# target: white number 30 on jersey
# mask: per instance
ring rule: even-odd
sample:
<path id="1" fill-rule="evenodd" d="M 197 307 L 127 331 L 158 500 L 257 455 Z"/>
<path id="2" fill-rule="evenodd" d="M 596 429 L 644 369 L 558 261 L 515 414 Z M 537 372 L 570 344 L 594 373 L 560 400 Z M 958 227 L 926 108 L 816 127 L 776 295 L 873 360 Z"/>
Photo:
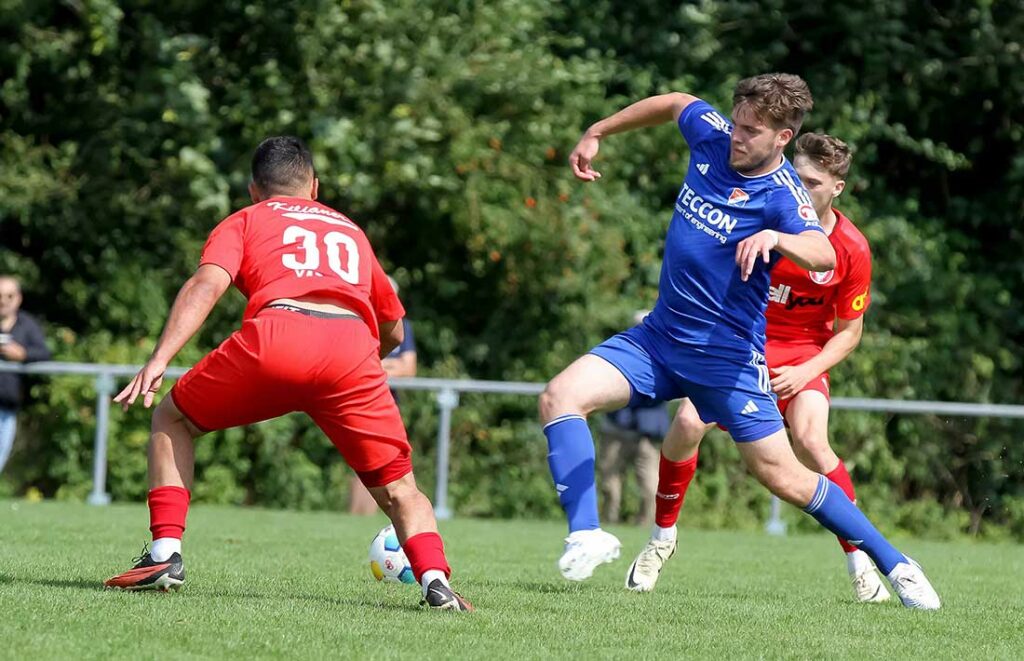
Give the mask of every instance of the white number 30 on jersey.
<path id="1" fill-rule="evenodd" d="M 358 245 L 352 237 L 340 232 L 330 232 L 321 239 L 326 252 L 328 265 L 333 272 L 350 284 L 359 284 L 359 258 Z M 301 257 L 298 252 L 282 255 L 282 262 L 285 267 L 300 273 L 317 271 L 320 267 L 321 257 L 317 233 L 299 226 L 288 226 L 282 236 L 284 245 L 300 243 Z M 345 250 L 345 257 L 343 262 L 341 251 L 342 246 Z"/>

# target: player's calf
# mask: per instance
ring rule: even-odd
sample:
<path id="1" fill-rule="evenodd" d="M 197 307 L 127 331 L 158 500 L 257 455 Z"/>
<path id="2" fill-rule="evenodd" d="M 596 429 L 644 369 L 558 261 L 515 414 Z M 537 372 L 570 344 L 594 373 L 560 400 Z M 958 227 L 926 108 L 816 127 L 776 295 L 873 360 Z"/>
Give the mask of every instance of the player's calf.
<path id="1" fill-rule="evenodd" d="M 360 477 L 371 482 L 367 485 L 371 494 L 393 523 L 400 542 L 408 558 L 414 574 L 423 592 L 423 604 L 435 609 L 463 611 L 472 610 L 472 606 L 449 586 L 451 570 L 446 558 L 443 541 L 438 531 L 436 520 L 430 501 L 417 487 L 407 455 L 396 458 L 398 469 L 381 472 L 377 471 L 378 475 L 401 475 L 383 485 L 375 485 L 365 473 L 361 473 Z M 405 470 L 406 464 L 410 470 Z"/>

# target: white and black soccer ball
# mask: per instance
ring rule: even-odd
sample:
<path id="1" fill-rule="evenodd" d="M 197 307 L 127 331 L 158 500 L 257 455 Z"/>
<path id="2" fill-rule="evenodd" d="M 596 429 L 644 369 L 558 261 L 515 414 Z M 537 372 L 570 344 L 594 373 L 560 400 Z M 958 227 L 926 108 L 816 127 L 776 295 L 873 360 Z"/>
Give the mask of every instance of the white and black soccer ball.
<path id="1" fill-rule="evenodd" d="M 416 583 L 412 568 L 406 555 L 399 542 L 393 525 L 389 525 L 378 532 L 371 542 L 368 557 L 371 572 L 378 581 L 406 583 Z"/>

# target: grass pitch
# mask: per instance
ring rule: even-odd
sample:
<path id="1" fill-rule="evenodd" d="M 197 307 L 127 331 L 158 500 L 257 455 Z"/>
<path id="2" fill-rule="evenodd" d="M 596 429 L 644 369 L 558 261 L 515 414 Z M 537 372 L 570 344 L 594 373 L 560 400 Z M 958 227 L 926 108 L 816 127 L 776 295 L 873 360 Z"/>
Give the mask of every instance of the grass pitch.
<path id="1" fill-rule="evenodd" d="M 895 604 L 859 605 L 852 602 L 841 551 L 827 535 L 773 538 L 757 533 L 681 531 L 681 545 L 652 595 L 631 594 L 621 588 L 626 568 L 646 537 L 645 529 L 611 528 L 624 542 L 623 559 L 602 568 L 585 584 L 569 584 L 556 573 L 564 527 L 554 522 L 457 520 L 442 524 L 456 585 L 478 608 L 468 615 L 421 611 L 417 586 L 375 583 L 365 561 L 369 540 L 386 522 L 383 517 L 355 518 L 329 513 L 302 513 L 200 506 L 192 508 L 185 543 L 187 584 L 179 594 L 128 594 L 101 590 L 101 580 L 126 568 L 147 537 L 148 516 L 143 506 L 91 507 L 77 504 L 1 501 L 0 514 L 0 659 L 149 658 L 411 658 L 922 658 L 1024 658 L 1024 546 L 900 541 L 924 565 L 945 603 L 938 613 L 911 612 Z"/>

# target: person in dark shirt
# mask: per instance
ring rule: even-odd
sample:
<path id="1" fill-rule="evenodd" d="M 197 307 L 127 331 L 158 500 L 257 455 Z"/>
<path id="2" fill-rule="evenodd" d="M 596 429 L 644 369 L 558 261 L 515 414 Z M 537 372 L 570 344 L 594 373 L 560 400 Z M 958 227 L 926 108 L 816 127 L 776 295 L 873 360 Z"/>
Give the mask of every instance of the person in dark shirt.
<path id="1" fill-rule="evenodd" d="M 416 377 L 417 365 L 416 346 L 411 322 L 407 316 L 402 318 L 404 333 L 402 342 L 389 355 L 382 359 L 382 365 L 388 377 Z M 369 493 L 359 480 L 353 478 L 350 483 L 349 514 L 370 515 L 377 512 L 377 504 Z M 388 279 L 396 294 L 400 292 L 396 281 L 389 275 Z M 397 403 L 399 399 L 397 392 L 392 389 L 392 394 Z"/>
<path id="2" fill-rule="evenodd" d="M 666 404 L 662 402 L 643 402 L 608 413 L 603 420 L 599 461 L 605 509 L 604 518 L 611 523 L 619 523 L 624 477 L 630 465 L 634 466 L 641 495 L 641 506 L 636 518 L 637 525 L 649 525 L 654 522 L 655 499 L 658 482 L 660 454 L 659 443 L 669 428 L 670 418 Z"/>
<path id="3" fill-rule="evenodd" d="M 51 357 L 40 325 L 31 315 L 19 310 L 23 299 L 19 281 L 11 276 L 0 276 L 0 360 L 21 363 L 46 360 Z M 10 372 L 0 372 L 0 470 L 1 472 L 10 454 L 15 437 L 17 413 L 23 402 L 22 375 Z"/>

